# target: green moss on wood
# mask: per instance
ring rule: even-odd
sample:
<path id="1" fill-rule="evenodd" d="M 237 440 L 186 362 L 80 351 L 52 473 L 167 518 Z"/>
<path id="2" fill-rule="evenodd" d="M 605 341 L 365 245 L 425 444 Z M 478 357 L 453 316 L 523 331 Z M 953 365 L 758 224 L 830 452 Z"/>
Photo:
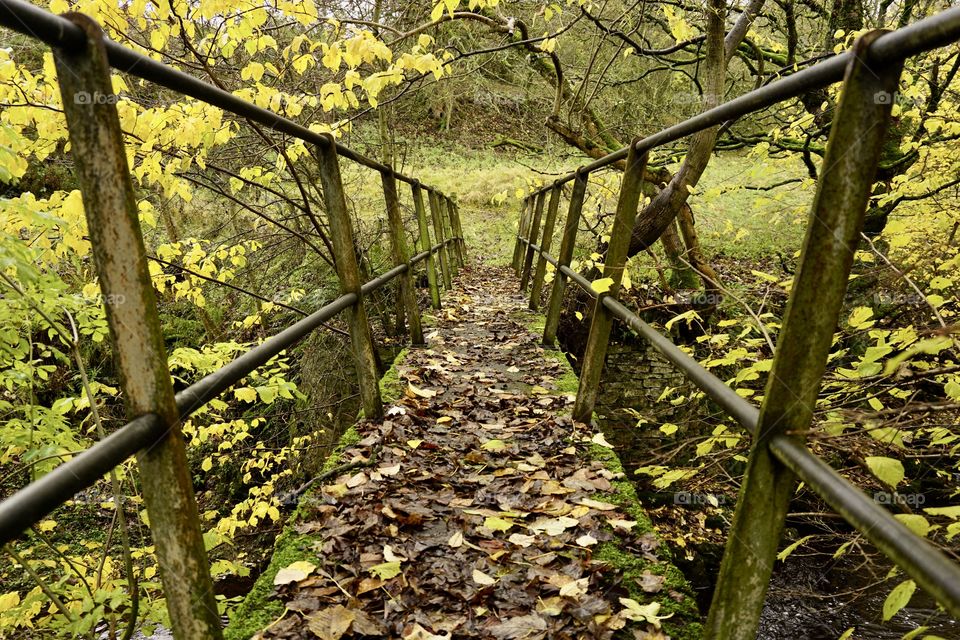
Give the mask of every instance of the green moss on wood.
<path id="1" fill-rule="evenodd" d="M 225 640 L 246 640 L 268 626 L 284 612 L 284 604 L 274 597 L 275 589 L 273 582 L 278 570 L 298 561 L 309 560 L 315 555 L 311 548 L 313 542 L 309 536 L 297 534 L 291 529 L 285 529 L 277 540 L 271 561 L 267 569 L 257 580 L 253 588 L 240 605 L 232 614 L 228 625 L 224 631 Z"/>
<path id="2" fill-rule="evenodd" d="M 382 401 L 385 405 L 393 403 L 400 399 L 403 395 L 403 386 L 399 378 L 398 365 L 404 361 L 408 352 L 409 348 L 403 348 L 397 355 L 392 366 L 384 375 L 379 382 Z"/>

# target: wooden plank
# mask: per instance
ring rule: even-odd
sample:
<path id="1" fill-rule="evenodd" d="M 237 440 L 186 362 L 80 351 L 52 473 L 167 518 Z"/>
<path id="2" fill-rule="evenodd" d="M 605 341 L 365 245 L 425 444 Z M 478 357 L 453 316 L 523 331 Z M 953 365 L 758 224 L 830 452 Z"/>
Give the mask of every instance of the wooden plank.
<path id="1" fill-rule="evenodd" d="M 558 265 L 569 267 L 576 243 L 576 238 L 583 204 L 586 192 L 588 175 L 580 173 L 575 179 L 563 232 L 560 249 L 558 255 Z M 552 347 L 555 343 L 567 277 L 557 268 L 547 308 L 543 339 L 543 345 Z"/>
<path id="2" fill-rule="evenodd" d="M 395 266 L 409 263 L 410 258 L 402 216 L 400 209 L 395 176 L 391 168 L 390 172 L 381 172 L 384 195 L 391 238 L 391 244 Z M 412 267 L 399 276 L 401 307 L 398 311 L 398 316 L 405 309 L 408 322 L 410 340 L 413 345 L 424 345 L 424 340 L 419 309 L 417 302 L 413 279 L 413 271 Z"/>

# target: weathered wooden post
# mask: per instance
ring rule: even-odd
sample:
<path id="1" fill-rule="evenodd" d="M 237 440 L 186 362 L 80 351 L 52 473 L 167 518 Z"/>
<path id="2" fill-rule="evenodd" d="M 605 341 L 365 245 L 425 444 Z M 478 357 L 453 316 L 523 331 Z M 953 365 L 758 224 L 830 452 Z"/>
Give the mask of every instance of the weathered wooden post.
<path id="1" fill-rule="evenodd" d="M 544 346 L 552 347 L 555 343 L 563 299 L 566 280 L 566 275 L 562 273 L 561 266 L 569 267 L 573 256 L 582 208 L 586 192 L 588 175 L 578 171 L 574 183 L 562 237 L 560 250 L 558 254 L 558 264 L 550 295 L 545 321 L 544 333 L 542 342 Z"/>
<path id="2" fill-rule="evenodd" d="M 432 250 L 432 244 L 425 207 L 423 200 L 423 190 L 419 182 L 415 182 L 411 187 L 418 222 L 421 252 L 429 252 L 426 261 L 426 269 L 432 307 L 438 311 L 441 307 L 441 299 L 436 268 L 436 262 Z"/>
<path id="3" fill-rule="evenodd" d="M 550 198 L 543 230 L 541 244 L 542 252 L 538 254 L 535 272 L 531 288 L 531 295 L 529 305 L 530 309 L 536 311 L 539 306 L 542 288 L 546 272 L 547 261 L 542 253 L 548 253 L 551 246 L 562 187 L 561 185 L 554 185 L 550 192 Z"/>
<path id="4" fill-rule="evenodd" d="M 408 264 L 410 259 L 406 236 L 399 204 L 395 175 L 392 169 L 388 171 L 381 172 L 381 176 L 387 213 L 391 236 L 391 243 L 395 265 Z M 419 309 L 417 302 L 413 279 L 413 267 L 409 266 L 406 272 L 400 275 L 400 296 L 403 302 L 408 320 L 410 337 L 412 345 L 424 345 L 424 340 Z"/>
<path id="5" fill-rule="evenodd" d="M 78 181 L 81 188 L 88 229 L 104 301 L 127 414 L 130 419 L 150 413 L 158 414 L 168 427 L 165 437 L 137 455 L 141 482 L 169 614 L 176 639 L 222 638 L 220 618 L 214 594 L 172 385 L 158 313 L 139 224 L 137 202 L 130 176 L 109 70 L 103 32 L 91 18 L 72 13 L 66 17 L 81 27 L 87 36 L 84 48 L 74 50 L 54 49 L 54 57 Z"/>
<path id="6" fill-rule="evenodd" d="M 458 202 L 452 200 L 453 213 L 454 215 L 456 232 L 458 236 L 458 244 L 460 251 L 461 263 L 465 266 L 467 258 L 466 240 L 465 240 Z"/>
<path id="7" fill-rule="evenodd" d="M 438 193 L 438 206 L 441 225 L 444 231 L 444 237 L 449 240 L 445 248 L 447 256 L 447 263 L 450 267 L 451 271 L 451 277 L 454 278 L 458 275 L 459 263 L 457 253 L 457 242 L 455 239 L 455 233 L 452 228 L 452 224 L 449 212 L 449 205 L 447 197 L 443 193 Z"/>
<path id="8" fill-rule="evenodd" d="M 445 206 L 449 222 L 449 226 L 451 230 L 451 236 L 454 240 L 452 247 L 456 257 L 459 268 L 465 265 L 462 252 L 462 244 L 461 233 L 458 228 L 455 207 L 453 200 L 449 197 L 445 195 Z"/>
<path id="9" fill-rule="evenodd" d="M 521 238 L 525 238 L 527 222 L 532 199 L 528 197 L 523 200 L 517 226 L 517 235 L 512 262 L 515 274 L 519 279 L 521 272 L 522 258 L 525 255 L 523 250 L 526 245 Z"/>
<path id="10" fill-rule="evenodd" d="M 590 422 L 596 400 L 610 334 L 614 318 L 602 303 L 603 297 L 607 295 L 614 297 L 618 295 L 641 191 L 643 174 L 647 158 L 646 152 L 637 153 L 635 140 L 628 153 L 616 211 L 604 263 L 603 278 L 612 280 L 607 292 L 600 294 L 595 302 L 589 334 L 583 357 L 578 391 L 573 411 L 574 420 L 586 423 Z"/>
<path id="11" fill-rule="evenodd" d="M 365 417 L 372 420 L 378 420 L 383 417 L 383 408 L 379 388 L 379 374 L 376 362 L 375 348 L 361 291 L 362 282 L 360 278 L 352 225 L 346 204 L 335 141 L 332 136 L 327 135 L 327 144 L 316 146 L 321 181 L 333 248 L 336 269 L 340 281 L 342 293 L 355 293 L 358 301 L 345 311 L 357 370 L 361 402 Z"/>
<path id="12" fill-rule="evenodd" d="M 536 195 L 533 215 L 527 236 L 529 243 L 526 247 L 521 276 L 521 291 L 526 290 L 530 277 L 534 256 L 536 252 L 532 245 L 537 242 L 538 236 L 545 200 L 545 191 L 540 191 Z"/>
<path id="13" fill-rule="evenodd" d="M 771 437 L 787 435 L 803 440 L 808 431 L 842 304 L 891 110 L 890 100 L 876 100 L 876 96 L 896 93 L 902 62 L 887 62 L 881 67 L 871 66 L 866 58 L 868 45 L 882 32 L 874 31 L 862 36 L 854 45 L 822 165 L 823 169 L 809 218 L 801 262 L 794 281 L 766 388 L 754 439 L 707 624 L 706 637 L 718 640 L 747 640 L 755 637 L 787 510 L 796 487 L 796 478 L 768 450 Z"/>
<path id="14" fill-rule="evenodd" d="M 439 195 L 434 190 L 428 190 L 428 196 L 432 221 L 434 230 L 438 243 L 444 243 L 446 239 L 440 213 Z M 445 245 L 438 250 L 438 252 L 444 286 L 446 290 L 452 289 L 452 279 L 451 268 L 448 260 L 448 256 Z"/>

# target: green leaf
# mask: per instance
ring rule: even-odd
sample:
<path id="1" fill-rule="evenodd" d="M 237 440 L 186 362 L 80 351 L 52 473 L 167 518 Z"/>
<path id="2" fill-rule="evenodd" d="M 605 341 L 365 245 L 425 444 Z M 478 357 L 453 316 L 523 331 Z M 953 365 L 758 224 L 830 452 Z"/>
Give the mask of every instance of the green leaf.
<path id="1" fill-rule="evenodd" d="M 960 506 L 950 506 L 946 507 L 941 507 L 925 508 L 924 511 L 931 515 L 939 515 L 946 516 L 952 519 L 960 519 Z"/>
<path id="2" fill-rule="evenodd" d="M 924 516 L 917 514 L 896 514 L 893 516 L 903 524 L 915 534 L 921 537 L 925 537 L 931 529 L 931 525 Z"/>
<path id="3" fill-rule="evenodd" d="M 653 625 L 657 628 L 660 628 L 660 621 L 674 615 L 660 616 L 658 614 L 662 605 L 658 602 L 654 602 L 644 605 L 640 605 L 637 601 L 627 598 L 620 598 L 619 601 L 625 608 L 622 612 L 623 617 L 635 621 L 647 622 Z"/>
<path id="4" fill-rule="evenodd" d="M 401 561 L 394 561 L 392 562 L 386 562 L 370 567 L 368 570 L 372 575 L 383 580 L 388 580 L 395 577 L 401 573 Z"/>
<path id="5" fill-rule="evenodd" d="M 916 583 L 912 580 L 906 580 L 895 587 L 886 598 L 883 607 L 883 620 L 888 621 L 905 606 L 907 605 L 916 589 Z"/>
<path id="6" fill-rule="evenodd" d="M 504 451 L 507 447 L 506 443 L 502 440 L 498 439 L 493 439 L 488 441 L 481 445 L 481 448 L 487 451 L 496 452 L 500 452 Z"/>
<path id="7" fill-rule="evenodd" d="M 838 640 L 849 640 L 852 636 L 855 631 L 856 627 L 851 627 L 846 630 L 841 636 L 839 636 Z"/>
<path id="8" fill-rule="evenodd" d="M 892 488 L 894 488 L 903 481 L 905 473 L 902 463 L 898 460 L 887 457 L 867 457 L 865 460 L 867 465 L 871 472 L 880 480 Z"/>
<path id="9" fill-rule="evenodd" d="M 777 555 L 777 559 L 781 561 L 785 561 L 787 557 L 801 545 L 814 537 L 813 535 L 808 535 L 796 541 L 787 547 L 783 550 Z"/>
<path id="10" fill-rule="evenodd" d="M 234 396 L 239 400 L 246 402 L 255 402 L 257 399 L 257 392 L 254 388 L 246 387 L 244 388 L 234 389 Z"/>

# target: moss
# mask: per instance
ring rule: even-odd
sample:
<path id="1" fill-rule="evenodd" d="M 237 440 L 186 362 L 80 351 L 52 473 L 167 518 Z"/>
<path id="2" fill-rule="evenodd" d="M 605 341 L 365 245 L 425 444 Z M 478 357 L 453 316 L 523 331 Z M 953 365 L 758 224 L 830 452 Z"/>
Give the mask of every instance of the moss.
<path id="1" fill-rule="evenodd" d="M 579 386 L 579 380 L 576 374 L 573 370 L 566 356 L 563 352 L 557 350 L 545 349 L 543 353 L 544 357 L 550 359 L 554 360 L 560 363 L 562 373 L 553 386 L 556 393 L 561 394 L 576 394 Z"/>
<path id="2" fill-rule="evenodd" d="M 403 386 L 400 381 L 398 368 L 398 364 L 402 363 L 405 359 L 408 352 L 409 348 L 403 348 L 397 355 L 392 365 L 380 380 L 379 384 L 381 397 L 384 404 L 390 404 L 400 399 L 403 394 Z"/>
<path id="3" fill-rule="evenodd" d="M 631 598 L 642 604 L 657 601 L 661 606 L 660 615 L 672 616 L 662 622 L 665 633 L 676 640 L 692 640 L 702 637 L 701 617 L 691 587 L 682 573 L 673 563 L 673 558 L 668 546 L 661 542 L 654 552 L 659 561 L 655 562 L 623 550 L 616 540 L 598 545 L 594 553 L 594 559 L 611 565 L 621 577 L 623 585 Z M 597 499 L 605 500 L 618 505 L 637 523 L 634 529 L 638 534 L 651 533 L 657 535 L 652 523 L 642 507 L 633 485 L 625 476 L 622 464 L 613 450 L 591 443 L 587 452 L 589 459 L 601 462 L 610 472 L 621 475 L 619 479 L 612 481 L 613 493 L 598 495 Z M 662 587 L 656 594 L 645 593 L 638 583 L 645 571 L 666 577 Z M 670 593 L 679 593 L 683 597 L 679 603 Z"/>
<path id="4" fill-rule="evenodd" d="M 300 560 L 312 560 L 314 553 L 311 549 L 314 541 L 310 536 L 296 533 L 291 525 L 302 520 L 305 506 L 309 504 L 310 493 L 319 487 L 312 487 L 302 498 L 276 542 L 269 566 L 257 580 L 252 589 L 239 606 L 230 616 L 230 622 L 225 631 L 225 640 L 245 640 L 266 627 L 282 614 L 284 608 L 282 602 L 274 597 L 274 589 L 273 580 L 280 569 Z M 355 427 L 352 426 L 343 433 L 334 450 L 327 458 L 320 473 L 329 471 L 339 464 L 346 449 L 360 441 L 361 437 Z"/>
<path id="5" fill-rule="evenodd" d="M 275 589 L 273 583 L 275 576 L 280 569 L 300 560 L 310 560 L 313 553 L 310 548 L 313 542 L 309 536 L 297 534 L 291 529 L 285 529 L 277 540 L 270 564 L 264 573 L 257 580 L 252 589 L 237 609 L 231 614 L 229 623 L 224 632 L 225 640 L 245 640 L 265 628 L 282 615 L 284 608 L 283 603 L 274 597 Z"/>

